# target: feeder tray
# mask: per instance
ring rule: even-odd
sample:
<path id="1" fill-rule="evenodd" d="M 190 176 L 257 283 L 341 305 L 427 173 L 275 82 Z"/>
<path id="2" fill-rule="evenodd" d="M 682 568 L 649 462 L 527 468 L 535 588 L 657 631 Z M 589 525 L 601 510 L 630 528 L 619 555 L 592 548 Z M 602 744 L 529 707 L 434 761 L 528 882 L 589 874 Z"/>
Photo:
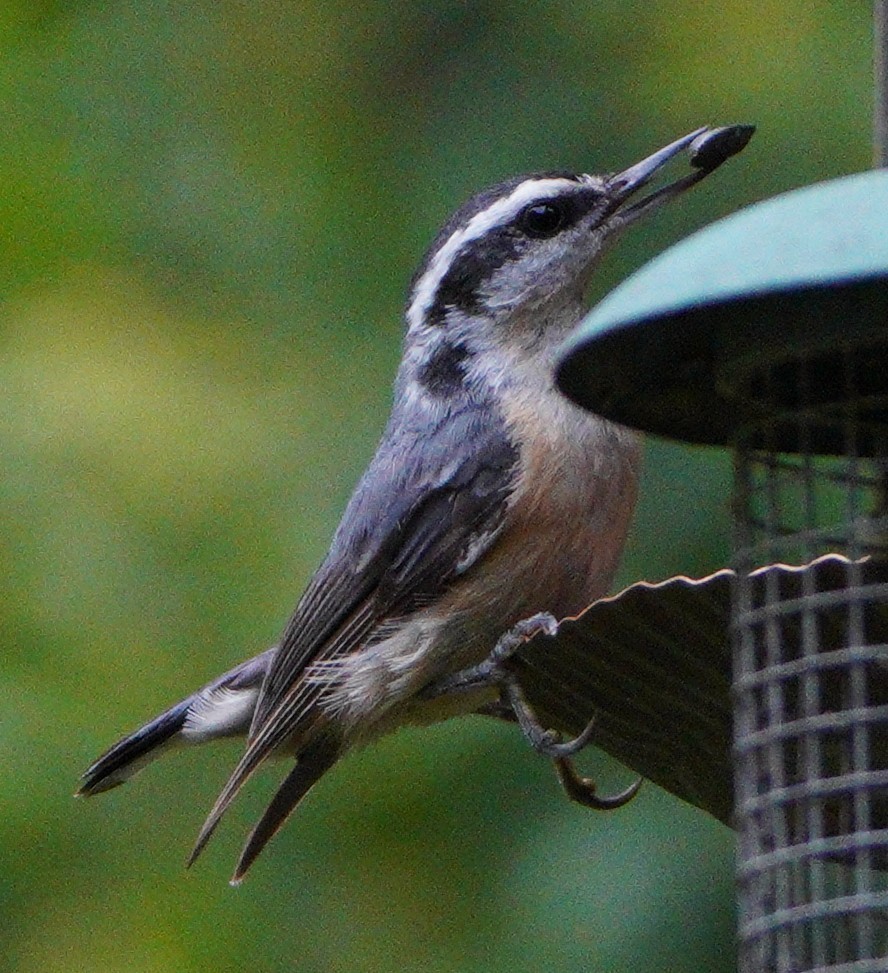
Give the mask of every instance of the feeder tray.
<path id="1" fill-rule="evenodd" d="M 589 657 L 572 671 L 596 676 L 574 681 L 602 712 L 601 742 L 640 770 L 658 724 L 660 741 L 678 737 L 664 785 L 731 822 L 738 830 L 738 943 L 742 972 L 883 971 L 888 950 L 888 695 L 888 633 L 882 625 L 888 605 L 888 262 L 888 173 L 884 169 L 817 185 L 761 203 L 699 232 L 650 263 L 598 305 L 565 348 L 557 369 L 557 383 L 576 403 L 619 423 L 695 443 L 728 445 L 734 453 L 734 568 L 728 613 L 725 576 L 628 595 L 598 614 L 603 629 L 580 641 Z M 715 632 L 733 643 L 730 689 L 714 680 Z M 703 758 L 733 791 L 730 813 L 719 790 L 698 771 Z M 679 682 L 641 677 L 678 652 L 663 668 L 685 674 Z M 734 724 L 731 746 L 725 733 L 727 710 L 710 705 L 720 693 Z M 715 603 L 723 605 L 720 626 L 712 627 Z M 647 772 L 652 776 L 670 761 L 661 758 Z M 616 643 L 628 656 L 607 652 Z"/>
<path id="2" fill-rule="evenodd" d="M 861 438 L 857 448 L 860 455 L 878 453 L 878 429 L 888 422 L 885 388 L 888 371 L 888 172 L 874 170 L 778 196 L 718 222 L 686 239 L 641 269 L 596 306 L 562 352 L 556 382 L 567 396 L 594 412 L 627 425 L 693 443 L 725 445 L 734 439 L 745 423 L 773 423 L 747 445 L 789 452 L 802 451 L 836 455 L 845 451 L 840 417 L 847 397 L 850 368 L 857 398 L 875 400 L 857 420 Z M 818 407 L 824 420 L 812 430 L 813 440 L 800 444 L 795 423 L 783 423 L 772 409 L 794 411 L 800 406 L 799 368 L 804 366 L 808 404 Z M 756 380 L 764 363 L 768 368 L 767 380 Z"/>

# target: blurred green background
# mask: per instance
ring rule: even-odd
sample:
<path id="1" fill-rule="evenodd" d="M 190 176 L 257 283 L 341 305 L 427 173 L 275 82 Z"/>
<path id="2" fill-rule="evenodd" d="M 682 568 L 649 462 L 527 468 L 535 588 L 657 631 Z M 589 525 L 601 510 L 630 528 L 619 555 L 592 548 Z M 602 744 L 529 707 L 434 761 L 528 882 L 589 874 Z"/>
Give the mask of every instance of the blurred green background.
<path id="1" fill-rule="evenodd" d="M 802 0 L 476 2 L 35 2 L 0 5 L 0 248 L 0 429 L 3 580 L 0 751 L 0 969 L 12 971 L 432 971 L 727 971 L 732 969 L 732 836 L 725 828 L 649 785 L 624 812 L 600 816 L 566 803 L 550 769 L 511 728 L 473 719 L 397 736 L 344 762 L 324 780 L 238 891 L 226 885 L 238 849 L 282 768 L 249 787 L 197 868 L 182 871 L 194 835 L 239 750 L 234 744 L 180 755 L 104 798 L 76 804 L 70 796 L 85 765 L 122 732 L 277 637 L 384 425 L 399 348 L 405 283 L 439 223 L 471 191 L 512 173 L 550 167 L 613 171 L 702 123 L 757 122 L 760 131 L 748 150 L 679 204 L 628 236 L 596 280 L 597 294 L 681 235 L 750 201 L 870 165 L 870 42 L 867 4 Z M 729 461 L 720 453 L 655 443 L 649 450 L 642 506 L 621 580 L 708 571 L 727 560 Z M 581 761 L 611 791 L 631 775 L 593 752 Z"/>

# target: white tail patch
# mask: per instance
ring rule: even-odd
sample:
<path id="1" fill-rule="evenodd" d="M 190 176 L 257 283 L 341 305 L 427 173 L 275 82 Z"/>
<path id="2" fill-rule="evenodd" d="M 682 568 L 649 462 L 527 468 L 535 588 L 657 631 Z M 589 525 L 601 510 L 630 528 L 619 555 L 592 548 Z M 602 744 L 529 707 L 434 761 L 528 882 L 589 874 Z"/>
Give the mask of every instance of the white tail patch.
<path id="1" fill-rule="evenodd" d="M 184 740 L 189 743 L 199 743 L 220 737 L 236 735 L 246 735 L 254 712 L 260 688 L 256 686 L 247 689 L 235 690 L 223 687 L 217 688 L 200 695 L 188 711 L 181 734 Z"/>

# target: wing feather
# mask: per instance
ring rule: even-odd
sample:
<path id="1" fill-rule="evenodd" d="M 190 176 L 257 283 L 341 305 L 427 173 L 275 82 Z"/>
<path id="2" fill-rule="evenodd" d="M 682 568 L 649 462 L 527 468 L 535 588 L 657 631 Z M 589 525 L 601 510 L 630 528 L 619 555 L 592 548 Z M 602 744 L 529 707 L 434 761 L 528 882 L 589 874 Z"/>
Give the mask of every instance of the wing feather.
<path id="1" fill-rule="evenodd" d="M 299 752 L 320 718 L 317 702 L 322 686 L 304 676 L 307 668 L 362 649 L 382 627 L 432 601 L 483 555 L 501 527 L 515 482 L 517 451 L 495 411 L 468 399 L 461 407 L 425 421 L 405 422 L 396 409 L 378 452 L 351 499 L 327 557 L 308 586 L 288 624 L 262 686 L 245 753 L 220 794 L 201 831 L 189 862 L 197 857 L 243 784 L 269 755 L 284 743 L 295 744 Z M 286 786 L 273 814 L 261 825 L 253 844 L 262 845 L 296 801 Z M 328 727 L 325 757 L 331 763 Z M 292 780 L 304 779 L 298 770 Z"/>
<path id="2" fill-rule="evenodd" d="M 262 688 L 251 732 L 251 740 L 258 740 L 260 730 L 291 692 L 309 664 L 347 654 L 363 646 L 382 624 L 403 616 L 442 593 L 469 566 L 464 555 L 470 550 L 477 561 L 495 535 L 513 488 L 517 451 L 494 412 L 476 406 L 451 414 L 410 450 L 403 434 L 388 435 L 349 505 L 326 560 L 314 577 L 289 622 Z M 417 464 L 404 461 L 411 453 L 422 458 Z"/>

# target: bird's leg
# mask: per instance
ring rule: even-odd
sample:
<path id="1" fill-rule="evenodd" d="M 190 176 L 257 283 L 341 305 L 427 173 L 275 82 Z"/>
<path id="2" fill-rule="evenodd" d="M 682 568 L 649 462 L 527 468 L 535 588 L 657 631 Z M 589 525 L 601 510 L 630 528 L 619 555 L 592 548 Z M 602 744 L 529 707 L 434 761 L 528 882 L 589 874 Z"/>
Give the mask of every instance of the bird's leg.
<path id="1" fill-rule="evenodd" d="M 478 665 L 467 668 L 432 682 L 421 693 L 425 698 L 433 699 L 448 695 L 493 688 L 500 690 L 506 682 L 515 682 L 515 676 L 506 665 L 518 649 L 537 633 L 552 635 L 557 633 L 557 623 L 553 616 L 546 613 L 540 613 L 517 623 L 500 638 L 486 659 Z M 500 691 L 500 704 L 491 703 L 487 708 L 492 716 L 502 713 L 514 714 L 514 708 Z"/>
<path id="2" fill-rule="evenodd" d="M 551 614 L 541 613 L 519 622 L 501 637 L 486 660 L 477 665 L 431 684 L 422 694 L 429 698 L 493 687 L 499 690 L 499 700 L 484 706 L 480 712 L 518 723 L 526 739 L 537 752 L 552 759 L 560 781 L 568 797 L 585 806 L 601 810 L 609 810 L 621 807 L 634 797 L 641 785 L 641 778 L 624 791 L 611 797 L 601 797 L 596 794 L 594 781 L 579 775 L 569 758 L 585 747 L 592 737 L 595 723 L 594 717 L 578 736 L 565 742 L 560 734 L 543 726 L 525 697 L 517 677 L 509 666 L 510 659 L 529 639 L 540 633 L 552 636 L 557 635 L 558 624 Z"/>
<path id="3" fill-rule="evenodd" d="M 493 687 L 499 691 L 499 711 L 511 714 L 518 723 L 526 739 L 536 751 L 553 759 L 569 757 L 584 747 L 591 737 L 592 723 L 574 740 L 562 742 L 559 734 L 543 727 L 525 698 L 517 679 L 509 664 L 518 649 L 540 632 L 551 636 L 557 633 L 557 623 L 552 615 L 541 613 L 519 622 L 501 636 L 488 657 L 478 665 L 461 671 L 433 683 L 425 689 L 423 695 L 429 698 Z"/>

